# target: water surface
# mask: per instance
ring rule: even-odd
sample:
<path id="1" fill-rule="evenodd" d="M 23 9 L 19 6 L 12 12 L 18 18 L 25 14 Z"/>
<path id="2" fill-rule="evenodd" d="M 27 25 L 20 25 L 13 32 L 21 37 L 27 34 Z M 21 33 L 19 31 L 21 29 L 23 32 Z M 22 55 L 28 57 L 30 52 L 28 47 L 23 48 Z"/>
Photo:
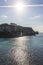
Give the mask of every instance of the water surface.
<path id="1" fill-rule="evenodd" d="M 31 37 L 27 36 L 15 38 L 10 38 L 12 39 L 8 38 L 0 38 L 0 65 L 43 65 L 43 34 L 40 34 L 36 36 L 29 36 Z"/>

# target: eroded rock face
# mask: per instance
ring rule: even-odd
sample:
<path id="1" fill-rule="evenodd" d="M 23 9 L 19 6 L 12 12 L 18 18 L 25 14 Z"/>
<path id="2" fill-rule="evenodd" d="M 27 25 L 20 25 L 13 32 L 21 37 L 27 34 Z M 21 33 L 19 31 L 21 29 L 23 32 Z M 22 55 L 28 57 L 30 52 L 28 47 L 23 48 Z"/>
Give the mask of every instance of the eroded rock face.
<path id="1" fill-rule="evenodd" d="M 37 32 L 36 32 L 30 27 L 24 27 L 14 24 L 10 24 L 4 23 L 6 24 L 0 24 L 0 37 L 14 37 L 23 36 L 27 36 L 28 35 L 29 36 L 34 35 L 39 33 Z"/>

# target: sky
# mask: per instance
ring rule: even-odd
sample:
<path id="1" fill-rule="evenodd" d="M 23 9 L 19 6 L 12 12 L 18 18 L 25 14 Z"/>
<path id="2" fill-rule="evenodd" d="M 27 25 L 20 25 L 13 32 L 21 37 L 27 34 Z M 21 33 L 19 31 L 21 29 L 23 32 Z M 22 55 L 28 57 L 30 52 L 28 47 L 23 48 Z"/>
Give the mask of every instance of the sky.
<path id="1" fill-rule="evenodd" d="M 0 23 L 15 23 L 22 26 L 31 27 L 35 30 L 41 32 L 43 32 L 43 0 L 0 0 Z M 17 11 L 19 10 L 15 7 L 12 7 L 16 5 L 16 2 L 22 2 L 24 6 L 25 5 L 25 7 L 23 7 L 21 11 Z M 22 12 L 22 10 L 23 10 L 23 11 Z"/>

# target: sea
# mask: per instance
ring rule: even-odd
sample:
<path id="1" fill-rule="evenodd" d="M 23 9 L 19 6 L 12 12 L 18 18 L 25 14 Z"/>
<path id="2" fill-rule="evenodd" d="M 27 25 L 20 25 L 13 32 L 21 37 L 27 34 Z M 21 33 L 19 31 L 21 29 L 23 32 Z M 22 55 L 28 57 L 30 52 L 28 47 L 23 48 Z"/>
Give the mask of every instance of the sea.
<path id="1" fill-rule="evenodd" d="M 25 36 L 14 38 L 0 38 L 0 65 L 43 65 L 43 33 L 41 33 L 35 36 Z"/>

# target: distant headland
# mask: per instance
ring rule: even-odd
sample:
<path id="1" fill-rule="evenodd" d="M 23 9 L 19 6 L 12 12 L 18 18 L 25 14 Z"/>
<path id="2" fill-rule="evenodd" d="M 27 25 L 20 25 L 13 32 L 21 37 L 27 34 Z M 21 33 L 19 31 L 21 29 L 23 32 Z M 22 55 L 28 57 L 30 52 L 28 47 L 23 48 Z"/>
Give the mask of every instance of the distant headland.
<path id="1" fill-rule="evenodd" d="M 8 23 L 2 23 L 4 24 L 0 24 L 0 38 L 10 38 L 23 36 L 30 36 L 35 35 L 40 33 L 37 31 L 36 32 L 30 27 L 25 27 L 18 25 L 14 23 L 6 24 Z"/>

